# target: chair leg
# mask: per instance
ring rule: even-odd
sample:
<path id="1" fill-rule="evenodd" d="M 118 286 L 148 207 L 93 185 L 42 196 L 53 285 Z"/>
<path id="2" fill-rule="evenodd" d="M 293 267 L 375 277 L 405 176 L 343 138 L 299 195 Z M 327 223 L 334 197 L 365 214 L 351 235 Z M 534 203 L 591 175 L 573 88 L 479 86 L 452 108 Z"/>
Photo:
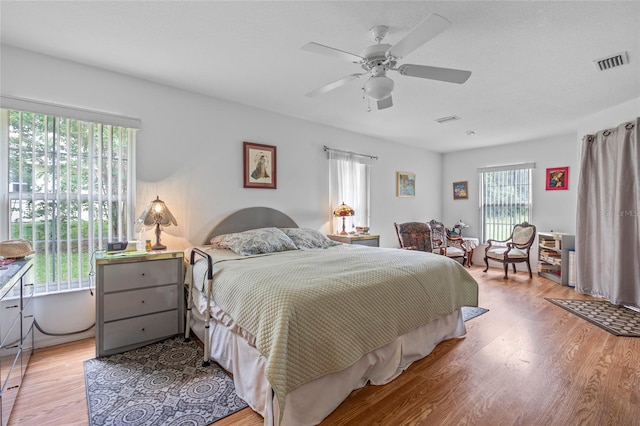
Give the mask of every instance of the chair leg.
<path id="1" fill-rule="evenodd" d="M 531 280 L 532 277 L 532 272 L 529 260 L 526 261 L 526 262 L 528 269 L 530 277 Z"/>
<path id="2" fill-rule="evenodd" d="M 488 268 L 489 268 L 488 259 L 485 255 L 484 259 L 486 266 L 486 267 L 483 272 L 487 272 Z"/>
<path id="3" fill-rule="evenodd" d="M 507 279 L 508 277 L 508 263 L 504 263 L 504 273 L 505 271 L 504 279 Z"/>
<path id="4" fill-rule="evenodd" d="M 515 263 L 512 263 L 514 275 L 517 271 L 516 270 L 516 268 Z"/>

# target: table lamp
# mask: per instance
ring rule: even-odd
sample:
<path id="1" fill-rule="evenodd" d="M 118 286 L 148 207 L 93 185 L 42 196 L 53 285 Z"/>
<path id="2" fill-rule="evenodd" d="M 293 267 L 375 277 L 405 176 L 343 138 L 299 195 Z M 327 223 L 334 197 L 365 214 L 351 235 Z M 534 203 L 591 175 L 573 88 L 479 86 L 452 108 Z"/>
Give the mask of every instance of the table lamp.
<path id="1" fill-rule="evenodd" d="M 345 224 L 346 217 L 355 215 L 355 211 L 351 207 L 347 205 L 344 202 L 334 210 L 333 215 L 336 217 L 342 217 L 342 231 L 337 235 L 349 235 L 346 231 Z"/>
<path id="2" fill-rule="evenodd" d="M 160 226 L 168 226 L 172 225 L 177 226 L 177 221 L 171 213 L 164 202 L 157 196 L 156 200 L 152 201 L 145 209 L 136 221 L 136 224 L 143 224 L 146 226 L 155 226 L 156 243 L 152 246 L 152 250 L 165 250 L 167 246 L 161 245 L 160 238 L 161 231 Z"/>

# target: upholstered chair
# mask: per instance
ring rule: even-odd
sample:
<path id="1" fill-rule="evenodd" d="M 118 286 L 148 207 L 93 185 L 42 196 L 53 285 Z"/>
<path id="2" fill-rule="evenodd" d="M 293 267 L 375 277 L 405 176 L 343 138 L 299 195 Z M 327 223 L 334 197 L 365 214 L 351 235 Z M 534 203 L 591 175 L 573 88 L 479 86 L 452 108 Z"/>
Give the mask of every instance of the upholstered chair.
<path id="1" fill-rule="evenodd" d="M 433 251 L 434 253 L 443 255 L 452 258 L 460 259 L 463 265 L 467 265 L 467 250 L 463 239 L 459 236 L 448 235 L 446 228 L 443 223 L 432 219 L 429 223 L 431 230 L 431 235 Z"/>
<path id="2" fill-rule="evenodd" d="M 394 224 L 400 247 L 402 249 L 432 252 L 431 230 L 429 224 L 422 222 L 407 222 L 402 224 L 394 223 Z"/>
<path id="3" fill-rule="evenodd" d="M 491 239 L 487 240 L 487 245 L 484 258 L 486 266 L 484 272 L 487 272 L 490 260 L 502 263 L 504 267 L 504 278 L 508 279 L 508 265 L 512 264 L 514 273 L 516 273 L 516 268 L 515 263 L 526 263 L 529 273 L 531 279 L 532 277 L 532 272 L 530 264 L 530 249 L 535 239 L 536 233 L 536 227 L 524 221 L 522 224 L 515 225 L 510 236 L 507 240 L 495 240 Z"/>

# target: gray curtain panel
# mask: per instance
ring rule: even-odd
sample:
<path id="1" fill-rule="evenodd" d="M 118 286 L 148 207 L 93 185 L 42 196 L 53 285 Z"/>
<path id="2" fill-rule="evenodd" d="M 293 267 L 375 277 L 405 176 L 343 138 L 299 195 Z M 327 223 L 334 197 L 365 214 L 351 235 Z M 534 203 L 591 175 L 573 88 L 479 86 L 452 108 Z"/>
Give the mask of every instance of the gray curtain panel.
<path id="1" fill-rule="evenodd" d="M 640 307 L 640 150 L 638 126 L 640 122 L 638 117 L 635 121 L 624 123 L 613 129 L 601 131 L 594 135 L 587 135 L 583 138 L 580 177 L 578 187 L 576 243 L 577 277 L 576 290 L 583 293 L 605 298 L 614 304 Z"/>

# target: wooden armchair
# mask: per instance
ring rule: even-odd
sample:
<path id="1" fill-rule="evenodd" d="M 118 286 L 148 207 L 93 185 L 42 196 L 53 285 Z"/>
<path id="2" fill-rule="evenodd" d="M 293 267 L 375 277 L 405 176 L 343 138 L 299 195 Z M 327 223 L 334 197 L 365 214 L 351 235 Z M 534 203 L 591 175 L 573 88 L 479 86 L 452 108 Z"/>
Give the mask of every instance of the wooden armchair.
<path id="1" fill-rule="evenodd" d="M 446 228 L 443 223 L 432 219 L 429 223 L 431 230 L 431 235 L 433 250 L 434 253 L 443 255 L 452 258 L 461 259 L 462 265 L 467 265 L 467 255 L 468 251 L 461 236 L 456 236 L 448 235 Z"/>
<path id="2" fill-rule="evenodd" d="M 432 246 L 431 231 L 430 227 L 427 223 L 419 222 L 408 222 L 399 224 L 393 223 L 398 237 L 400 248 L 410 250 L 417 250 L 431 252 L 433 251 Z"/>
<path id="3" fill-rule="evenodd" d="M 508 279 L 508 265 L 512 264 L 514 273 L 516 273 L 516 268 L 515 263 L 520 263 L 525 262 L 529 272 L 530 278 L 532 278 L 532 272 L 530 264 L 530 249 L 535 239 L 536 233 L 536 227 L 524 221 L 522 224 L 515 225 L 510 237 L 506 240 L 495 240 L 491 239 L 487 240 L 488 245 L 485 249 L 485 256 L 484 258 L 486 266 L 484 272 L 487 272 L 489 265 L 488 260 L 504 263 L 504 279 Z"/>

